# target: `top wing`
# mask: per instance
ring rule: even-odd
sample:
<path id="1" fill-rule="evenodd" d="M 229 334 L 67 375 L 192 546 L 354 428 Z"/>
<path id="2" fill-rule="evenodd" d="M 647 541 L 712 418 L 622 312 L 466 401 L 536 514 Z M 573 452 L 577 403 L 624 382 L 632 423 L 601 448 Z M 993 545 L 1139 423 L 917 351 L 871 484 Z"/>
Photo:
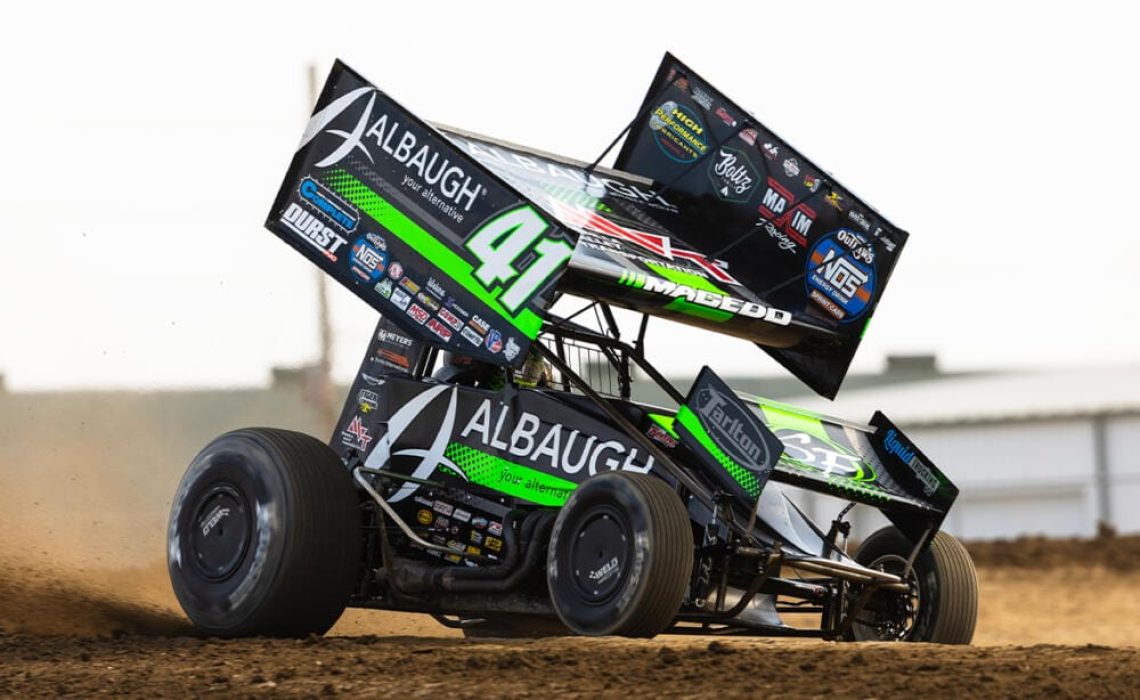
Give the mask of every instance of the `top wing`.
<path id="1" fill-rule="evenodd" d="M 557 283 L 573 251 L 578 236 L 530 200 L 338 60 L 332 69 L 267 220 L 268 228 L 415 338 L 492 363 L 520 366 L 540 328 Z"/>
<path id="2" fill-rule="evenodd" d="M 788 311 L 797 322 L 826 328 L 829 333 L 805 335 L 792 345 L 775 345 L 758 340 L 767 352 L 817 392 L 833 399 L 885 288 L 908 236 L 824 171 L 673 56 L 666 54 L 616 162 L 616 167 L 654 180 L 676 203 L 679 215 L 673 230 L 700 253 L 724 260 L 737 280 L 771 306 Z"/>

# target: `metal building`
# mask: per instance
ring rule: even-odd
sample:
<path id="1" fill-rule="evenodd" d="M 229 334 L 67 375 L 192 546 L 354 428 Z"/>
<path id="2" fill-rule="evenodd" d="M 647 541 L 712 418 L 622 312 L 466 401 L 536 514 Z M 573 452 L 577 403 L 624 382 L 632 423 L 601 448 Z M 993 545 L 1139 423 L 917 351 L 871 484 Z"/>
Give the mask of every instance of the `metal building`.
<path id="1" fill-rule="evenodd" d="M 843 392 L 835 403 L 808 396 L 787 399 L 788 403 L 855 420 L 868 420 L 876 408 L 885 412 L 959 487 L 962 493 L 943 527 L 967 540 L 1006 538 L 1021 535 L 1092 536 L 1102 522 L 1125 534 L 1140 531 L 1140 366 L 1128 366 L 952 378 Z M 826 521 L 835 506 L 809 494 L 800 501 L 810 513 Z M 878 513 L 857 508 L 856 531 L 868 532 L 879 524 Z"/>

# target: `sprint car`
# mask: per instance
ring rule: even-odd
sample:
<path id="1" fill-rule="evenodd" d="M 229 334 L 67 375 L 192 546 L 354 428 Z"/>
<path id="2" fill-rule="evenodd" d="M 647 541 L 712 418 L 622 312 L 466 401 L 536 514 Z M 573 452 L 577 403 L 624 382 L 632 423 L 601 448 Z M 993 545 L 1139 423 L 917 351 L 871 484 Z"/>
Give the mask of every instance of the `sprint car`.
<path id="1" fill-rule="evenodd" d="M 173 588 L 189 619 L 203 632 L 219 636 L 323 634 L 348 606 L 425 613 L 470 635 L 617 635 L 649 637 L 665 632 L 969 643 L 976 621 L 978 583 L 963 545 L 940 528 L 959 491 L 919 448 L 881 412 L 864 423 L 834 418 L 735 391 L 707 365 L 686 389 L 674 386 L 649 361 L 645 332 L 651 318 L 693 325 L 754 343 L 819 394 L 834 398 L 908 236 L 673 56 L 667 53 L 637 113 L 616 141 L 625 139 L 611 169 L 424 122 L 340 61 L 334 65 L 269 215 L 266 227 L 380 313 L 377 325 L 330 441 L 280 429 L 245 428 L 217 437 L 191 462 L 174 497 L 168 532 L 168 562 Z M 830 523 L 814 524 L 794 499 L 803 489 L 847 502 Z M 877 509 L 890 524 L 848 549 L 854 507 Z M 638 394 L 648 382 L 659 389 L 653 402 Z"/>

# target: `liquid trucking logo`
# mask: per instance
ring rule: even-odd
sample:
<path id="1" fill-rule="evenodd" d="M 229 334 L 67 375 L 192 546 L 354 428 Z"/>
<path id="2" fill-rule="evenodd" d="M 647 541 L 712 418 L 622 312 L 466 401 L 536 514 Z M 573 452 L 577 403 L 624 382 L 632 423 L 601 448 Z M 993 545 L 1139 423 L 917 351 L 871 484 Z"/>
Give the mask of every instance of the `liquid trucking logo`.
<path id="1" fill-rule="evenodd" d="M 914 448 L 908 446 L 894 429 L 888 429 L 884 439 L 884 446 L 887 452 L 896 456 L 913 471 L 915 475 L 923 485 L 923 492 L 928 497 L 936 493 L 940 485 L 940 481 L 930 468 L 918 457 Z"/>
<path id="2" fill-rule="evenodd" d="M 712 386 L 706 386 L 697 393 L 695 411 L 717 445 L 722 450 L 737 464 L 755 471 L 761 471 L 768 465 L 770 458 L 769 450 L 762 438 L 762 434 L 753 417 L 740 407 L 738 403 L 723 395 Z"/>
<path id="3" fill-rule="evenodd" d="M 315 163 L 318 168 L 333 167 L 352 154 L 358 152 L 371 163 L 375 164 L 374 149 L 384 152 L 407 169 L 416 173 L 423 182 L 438 189 L 442 196 L 468 212 L 486 188 L 481 184 L 475 183 L 462 166 L 441 155 L 427 143 L 420 144 L 420 138 L 388 113 L 382 113 L 373 120 L 373 114 L 378 92 L 370 86 L 355 89 L 334 100 L 311 117 L 297 150 L 304 148 L 319 135 L 338 138 L 340 142 L 330 153 Z M 328 128 L 336 119 L 359 103 L 365 96 L 369 97 L 350 131 Z"/>

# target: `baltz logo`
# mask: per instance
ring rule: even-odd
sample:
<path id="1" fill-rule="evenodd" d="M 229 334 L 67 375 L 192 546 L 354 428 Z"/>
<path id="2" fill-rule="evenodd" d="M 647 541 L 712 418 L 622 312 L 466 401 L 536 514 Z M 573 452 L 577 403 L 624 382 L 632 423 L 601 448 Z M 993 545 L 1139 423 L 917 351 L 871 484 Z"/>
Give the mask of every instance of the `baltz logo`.
<path id="1" fill-rule="evenodd" d="M 759 472 L 769 466 L 770 457 L 768 449 L 756 420 L 734 401 L 722 395 L 713 386 L 706 386 L 696 393 L 696 412 L 718 447 L 740 466 Z"/>
<path id="2" fill-rule="evenodd" d="M 336 251 L 348 241 L 309 212 L 293 201 L 279 219 L 281 223 L 317 249 L 326 257 L 335 263 L 338 259 Z"/>
<path id="3" fill-rule="evenodd" d="M 298 150 L 304 147 L 320 134 L 341 138 L 341 142 L 333 151 L 314 164 L 319 168 L 333 167 L 358 149 L 374 165 L 375 159 L 369 145 L 379 149 L 406 168 L 415 172 L 428 186 L 436 186 L 441 194 L 455 205 L 469 212 L 477 197 L 487 192 L 483 184 L 475 183 L 462 166 L 441 155 L 428 143 L 420 144 L 420 138 L 385 112 L 373 121 L 372 114 L 378 93 L 372 87 L 363 87 L 352 91 L 333 101 L 311 117 Z M 351 131 L 326 128 L 365 95 L 370 97 Z"/>
<path id="4" fill-rule="evenodd" d="M 731 148 L 720 148 L 708 171 L 709 178 L 718 197 L 724 200 L 743 203 L 751 197 L 759 181 L 755 168 L 742 151 Z"/>
<path id="5" fill-rule="evenodd" d="M 310 178 L 304 178 L 298 190 L 300 197 L 347 232 L 352 232 L 356 227 L 358 218 L 354 209 L 347 204 L 339 201 L 338 197 L 320 186 L 317 182 Z"/>

